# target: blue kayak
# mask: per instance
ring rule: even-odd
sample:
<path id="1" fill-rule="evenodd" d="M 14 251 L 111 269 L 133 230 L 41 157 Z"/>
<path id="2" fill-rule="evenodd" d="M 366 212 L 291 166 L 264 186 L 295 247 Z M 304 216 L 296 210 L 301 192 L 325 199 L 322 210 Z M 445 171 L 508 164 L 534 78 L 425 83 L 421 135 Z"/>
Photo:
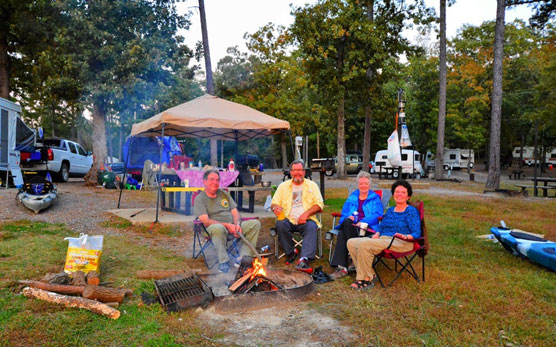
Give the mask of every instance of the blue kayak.
<path id="1" fill-rule="evenodd" d="M 522 256 L 534 262 L 550 269 L 556 272 L 556 243 L 531 234 L 516 230 L 500 227 L 492 227 L 491 232 L 502 245 L 506 249 L 514 254 Z"/>

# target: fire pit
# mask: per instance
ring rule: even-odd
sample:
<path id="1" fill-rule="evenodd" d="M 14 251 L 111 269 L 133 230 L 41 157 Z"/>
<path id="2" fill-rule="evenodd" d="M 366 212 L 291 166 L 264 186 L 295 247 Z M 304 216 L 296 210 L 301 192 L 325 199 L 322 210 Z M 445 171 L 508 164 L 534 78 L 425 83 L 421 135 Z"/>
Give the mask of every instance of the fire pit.
<path id="1" fill-rule="evenodd" d="M 311 292 L 313 288 L 313 280 L 311 276 L 303 272 L 286 270 L 277 270 L 271 268 L 267 268 L 265 277 L 277 285 L 280 289 L 263 291 L 252 291 L 242 294 L 235 294 L 229 289 L 230 285 L 236 282 L 234 274 L 199 274 L 199 277 L 210 286 L 214 295 L 214 300 L 212 305 L 219 310 L 225 310 L 244 309 L 268 305 L 280 304 L 288 300 L 293 300 L 301 298 Z"/>
<path id="2" fill-rule="evenodd" d="M 205 306 L 212 301 L 213 295 L 210 288 L 195 274 L 189 275 L 180 274 L 175 276 L 155 281 L 155 288 L 161 303 L 164 309 L 169 312 L 175 312 L 183 310 L 193 306 Z"/>

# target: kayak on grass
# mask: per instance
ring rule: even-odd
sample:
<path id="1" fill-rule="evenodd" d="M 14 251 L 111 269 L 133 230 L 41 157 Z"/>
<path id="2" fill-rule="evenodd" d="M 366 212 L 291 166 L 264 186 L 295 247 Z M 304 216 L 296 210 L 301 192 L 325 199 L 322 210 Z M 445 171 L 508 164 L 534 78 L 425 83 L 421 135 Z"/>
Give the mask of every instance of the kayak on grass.
<path id="1" fill-rule="evenodd" d="M 505 227 L 492 227 L 491 232 L 502 245 L 502 246 L 513 254 L 521 256 L 550 269 L 556 272 L 556 243 L 527 232 L 517 229 L 512 229 Z"/>

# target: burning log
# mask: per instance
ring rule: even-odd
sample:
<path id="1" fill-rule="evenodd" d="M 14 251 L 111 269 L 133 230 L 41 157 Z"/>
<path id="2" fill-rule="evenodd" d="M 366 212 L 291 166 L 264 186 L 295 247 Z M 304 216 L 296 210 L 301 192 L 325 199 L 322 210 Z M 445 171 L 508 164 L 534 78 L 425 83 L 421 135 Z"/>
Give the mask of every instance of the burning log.
<path id="1" fill-rule="evenodd" d="M 19 280 L 18 283 L 31 287 L 62 294 L 81 295 L 85 287 L 83 286 L 65 285 L 49 283 L 37 281 L 27 280 Z"/>
<path id="2" fill-rule="evenodd" d="M 26 287 L 23 291 L 24 296 L 38 299 L 52 303 L 54 303 L 68 307 L 77 308 L 82 308 L 98 314 L 101 314 L 113 319 L 118 319 L 120 315 L 119 311 L 111 307 L 93 300 L 90 300 L 79 297 L 68 296 L 55 293 L 36 288 Z"/>
<path id="3" fill-rule="evenodd" d="M 246 293 L 251 291 L 255 292 L 260 291 L 270 291 L 282 289 L 283 288 L 273 281 L 266 277 L 266 272 L 265 267 L 268 263 L 268 258 L 263 258 L 261 262 L 259 259 L 254 259 L 250 264 L 245 262 L 245 258 L 240 267 L 236 276 L 236 281 L 227 288 L 234 293 Z"/>

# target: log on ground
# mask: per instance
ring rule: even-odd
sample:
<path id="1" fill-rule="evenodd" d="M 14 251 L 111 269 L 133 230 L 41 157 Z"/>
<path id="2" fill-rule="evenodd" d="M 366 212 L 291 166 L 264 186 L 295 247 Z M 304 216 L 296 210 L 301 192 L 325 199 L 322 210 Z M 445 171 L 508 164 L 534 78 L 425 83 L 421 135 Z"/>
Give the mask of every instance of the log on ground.
<path id="1" fill-rule="evenodd" d="M 106 305 L 97 301 L 77 297 L 69 296 L 47 291 L 38 288 L 24 287 L 23 292 L 24 296 L 39 299 L 44 301 L 61 305 L 68 307 L 85 309 L 98 314 L 101 314 L 113 319 L 118 319 L 120 315 L 120 311 Z"/>
<path id="2" fill-rule="evenodd" d="M 84 289 L 82 295 L 83 297 L 88 299 L 97 300 L 104 303 L 111 302 L 115 302 L 122 303 L 128 291 L 123 289 L 118 289 L 91 285 L 87 285 Z"/>
<path id="3" fill-rule="evenodd" d="M 77 295 L 81 295 L 85 287 L 83 286 L 65 285 L 49 283 L 42 282 L 38 281 L 24 280 L 20 280 L 18 283 L 31 287 L 62 294 Z"/>

